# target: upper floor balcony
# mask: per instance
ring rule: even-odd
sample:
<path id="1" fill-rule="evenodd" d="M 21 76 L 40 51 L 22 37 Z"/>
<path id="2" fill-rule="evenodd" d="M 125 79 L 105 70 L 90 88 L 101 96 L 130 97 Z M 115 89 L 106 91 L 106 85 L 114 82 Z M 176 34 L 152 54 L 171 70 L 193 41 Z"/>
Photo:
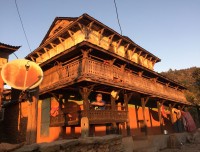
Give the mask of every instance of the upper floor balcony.
<path id="1" fill-rule="evenodd" d="M 58 65 L 44 72 L 44 78 L 40 86 L 40 94 L 43 94 L 49 91 L 55 90 L 60 88 L 65 87 L 71 84 L 76 83 L 83 81 L 88 81 L 96 83 L 100 83 L 106 85 L 124 89 L 145 94 L 165 100 L 173 101 L 183 103 L 188 103 L 184 95 L 183 91 L 178 88 L 172 87 L 167 84 L 160 82 L 154 78 L 143 77 L 142 74 L 138 74 L 133 72 L 134 71 L 126 70 L 123 66 L 119 67 L 115 65 L 98 61 L 90 58 L 84 58 L 82 59 L 78 59 L 72 62 L 65 65 Z"/>

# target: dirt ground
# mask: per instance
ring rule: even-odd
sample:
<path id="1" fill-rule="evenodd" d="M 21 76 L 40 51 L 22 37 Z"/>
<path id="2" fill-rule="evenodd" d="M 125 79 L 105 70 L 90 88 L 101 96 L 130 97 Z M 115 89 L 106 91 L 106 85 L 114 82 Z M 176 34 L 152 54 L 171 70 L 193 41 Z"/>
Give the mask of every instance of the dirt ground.
<path id="1" fill-rule="evenodd" d="M 169 148 L 161 150 L 160 152 L 200 152 L 200 143 L 195 143 L 197 144 L 192 143 L 194 144 L 190 143 L 186 143 L 185 145 L 181 146 L 181 148 L 177 149 L 171 149 Z"/>

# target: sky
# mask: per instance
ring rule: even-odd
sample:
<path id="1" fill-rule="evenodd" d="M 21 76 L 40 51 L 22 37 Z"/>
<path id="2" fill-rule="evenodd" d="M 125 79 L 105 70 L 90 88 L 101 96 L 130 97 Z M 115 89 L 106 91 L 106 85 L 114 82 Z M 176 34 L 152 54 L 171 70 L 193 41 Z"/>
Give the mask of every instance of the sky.
<path id="1" fill-rule="evenodd" d="M 155 71 L 159 72 L 166 71 L 170 69 L 183 69 L 193 67 L 200 67 L 200 0 L 116 0 L 119 16 L 120 23 L 122 28 L 122 35 L 127 36 L 133 40 L 133 41 L 161 59 L 161 61 L 155 65 Z M 55 17 L 78 17 L 84 13 L 88 14 L 120 33 L 119 25 L 118 24 L 113 0 L 17 0 L 17 3 L 29 43 L 32 51 L 38 47 L 44 37 Z M 20 58 L 24 58 L 30 51 L 25 38 L 15 4 L 15 0 L 0 0 L 0 42 L 21 47 L 15 54 Z M 15 55 L 11 55 L 10 60 L 16 59 Z"/>

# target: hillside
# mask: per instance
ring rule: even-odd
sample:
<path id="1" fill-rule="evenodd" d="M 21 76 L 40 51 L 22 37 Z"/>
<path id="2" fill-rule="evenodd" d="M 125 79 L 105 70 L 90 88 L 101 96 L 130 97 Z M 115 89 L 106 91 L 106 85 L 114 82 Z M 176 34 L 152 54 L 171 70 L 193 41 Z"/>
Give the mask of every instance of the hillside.
<path id="1" fill-rule="evenodd" d="M 180 83 L 188 88 L 188 91 L 185 92 L 186 98 L 191 102 L 200 104 L 200 68 L 194 67 L 191 68 L 178 70 L 170 70 L 166 72 L 162 72 L 161 74 L 171 79 Z"/>

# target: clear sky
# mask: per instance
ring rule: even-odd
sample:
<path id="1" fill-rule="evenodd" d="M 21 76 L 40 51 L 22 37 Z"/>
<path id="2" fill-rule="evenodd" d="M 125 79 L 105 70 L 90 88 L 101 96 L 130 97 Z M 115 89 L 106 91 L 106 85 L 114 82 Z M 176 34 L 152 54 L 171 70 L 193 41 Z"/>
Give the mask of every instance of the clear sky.
<path id="1" fill-rule="evenodd" d="M 135 42 L 150 52 L 161 58 L 161 62 L 155 66 L 155 71 L 161 72 L 162 71 L 166 71 L 170 69 L 179 69 L 188 68 L 194 66 L 200 67 L 200 0 L 116 0 L 117 6 L 118 6 L 119 18 L 121 23 L 123 34 L 131 38 Z M 19 9 L 30 45 L 32 50 L 36 49 L 42 40 L 54 19 L 54 18 L 59 16 L 70 17 L 76 17 L 82 15 L 83 13 L 87 13 L 108 26 L 120 33 L 115 11 L 114 2 L 113 0 L 17 0 Z M 30 52 L 21 26 L 14 0 L 0 0 L 0 42 L 7 43 L 13 45 L 20 45 L 22 46 L 16 53 L 19 58 L 23 58 Z M 16 59 L 14 55 L 11 55 L 10 60 Z"/>

